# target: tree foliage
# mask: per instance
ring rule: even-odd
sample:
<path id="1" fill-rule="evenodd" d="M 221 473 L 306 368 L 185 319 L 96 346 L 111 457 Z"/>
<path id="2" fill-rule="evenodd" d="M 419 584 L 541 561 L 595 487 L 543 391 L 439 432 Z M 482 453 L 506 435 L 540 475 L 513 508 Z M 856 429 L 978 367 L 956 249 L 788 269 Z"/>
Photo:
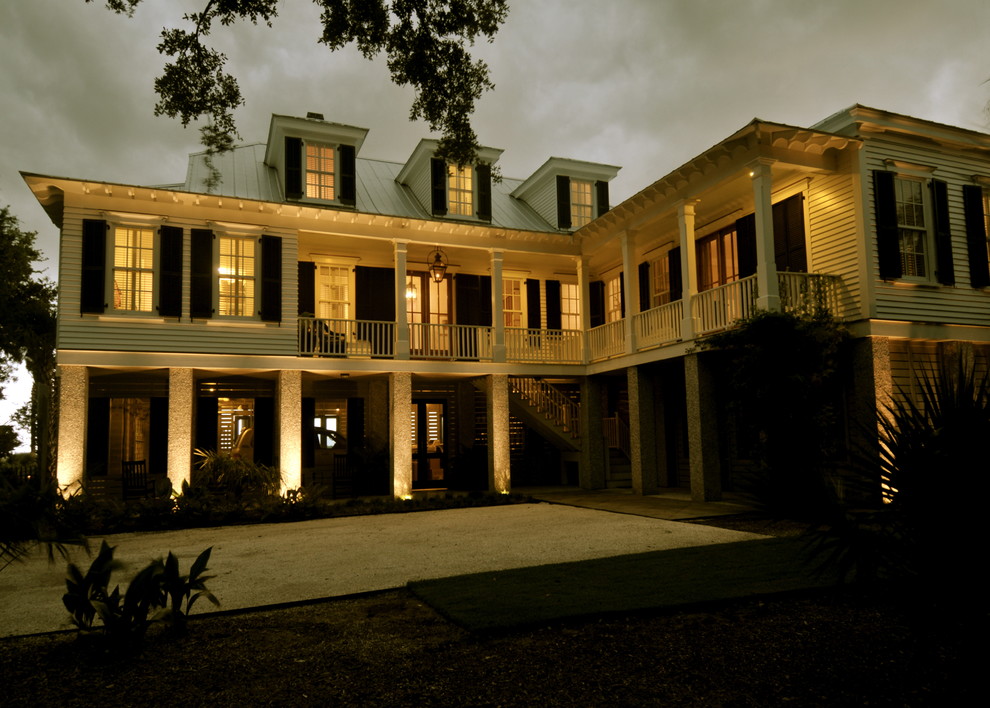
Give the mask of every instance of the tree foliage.
<path id="1" fill-rule="evenodd" d="M 416 91 L 409 119 L 423 119 L 441 136 L 438 155 L 460 165 L 473 164 L 478 142 L 469 120 L 475 103 L 484 91 L 493 88 L 486 63 L 472 59 L 468 49 L 482 35 L 490 42 L 509 12 L 505 0 L 312 0 L 321 10 L 322 32 L 318 40 L 333 52 L 353 43 L 368 60 L 384 52 L 393 83 L 412 86 Z M 200 133 L 209 155 L 229 150 L 238 136 L 232 111 L 244 103 L 236 78 L 225 70 L 226 56 L 203 43 L 217 23 L 227 27 L 242 19 L 271 27 L 281 0 L 205 0 L 203 11 L 183 15 L 183 20 L 191 24 L 191 29 L 163 28 L 158 51 L 170 59 L 154 84 L 159 98 L 154 113 L 180 119 L 184 126 L 201 117 L 209 120 Z M 143 0 L 106 0 L 107 9 L 130 16 Z"/>

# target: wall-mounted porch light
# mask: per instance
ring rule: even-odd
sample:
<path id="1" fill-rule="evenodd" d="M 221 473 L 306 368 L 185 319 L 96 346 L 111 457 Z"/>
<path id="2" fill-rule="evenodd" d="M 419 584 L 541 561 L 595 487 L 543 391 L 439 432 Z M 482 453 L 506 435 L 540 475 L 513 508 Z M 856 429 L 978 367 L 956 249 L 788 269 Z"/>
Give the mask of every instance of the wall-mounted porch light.
<path id="1" fill-rule="evenodd" d="M 438 246 L 429 256 L 427 260 L 428 268 L 432 278 L 435 283 L 441 283 L 444 279 L 446 270 L 448 265 L 446 259 L 445 254 Z"/>

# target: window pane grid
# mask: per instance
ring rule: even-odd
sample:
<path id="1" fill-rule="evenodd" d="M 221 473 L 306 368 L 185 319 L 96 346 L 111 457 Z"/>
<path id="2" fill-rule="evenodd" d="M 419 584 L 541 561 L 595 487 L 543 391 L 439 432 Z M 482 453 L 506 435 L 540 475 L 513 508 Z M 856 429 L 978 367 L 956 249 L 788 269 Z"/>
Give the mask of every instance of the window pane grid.
<path id="1" fill-rule="evenodd" d="M 349 319 L 349 310 L 350 268 L 346 266 L 336 266 L 320 265 L 319 270 L 319 280 L 320 286 L 318 302 L 318 316 L 322 318 L 337 319 Z"/>
<path id="2" fill-rule="evenodd" d="M 456 215 L 469 216 L 473 214 L 472 166 L 459 167 L 452 165 L 448 165 L 448 213 Z"/>
<path id="3" fill-rule="evenodd" d="M 504 325 L 507 327 L 522 327 L 523 318 L 522 301 L 522 281 L 513 279 L 503 279 L 503 307 Z"/>
<path id="4" fill-rule="evenodd" d="M 592 184 L 590 181 L 570 179 L 570 186 L 571 220 L 573 227 L 578 228 L 590 222 L 592 215 Z"/>
<path id="5" fill-rule="evenodd" d="M 622 319 L 621 275 L 613 278 L 606 283 L 606 322 L 611 323 Z"/>
<path id="6" fill-rule="evenodd" d="M 922 182 L 917 180 L 897 178 L 895 182 L 895 193 L 902 271 L 904 276 L 928 278 L 927 267 L 926 247 L 928 234 L 924 210 L 924 195 Z"/>
<path id="7" fill-rule="evenodd" d="M 219 285 L 219 314 L 225 316 L 250 316 L 254 315 L 255 278 L 255 241 L 249 238 L 220 237 Z"/>
<path id="8" fill-rule="evenodd" d="M 670 303 L 670 297 L 669 259 L 665 256 L 651 262 L 650 269 L 652 283 L 651 286 L 651 308 Z"/>
<path id="9" fill-rule="evenodd" d="M 316 144 L 306 144 L 306 197 L 311 198 L 329 200 L 335 200 L 334 167 L 334 157 L 335 149 L 331 146 Z"/>
<path id="10" fill-rule="evenodd" d="M 580 308 L 580 289 L 578 284 L 569 284 L 565 283 L 561 285 L 561 327 L 566 330 L 569 329 L 574 330 L 581 329 Z"/>
<path id="11" fill-rule="evenodd" d="M 114 240 L 114 309 L 137 311 L 152 311 L 154 248 L 154 232 L 150 229 L 116 228 Z"/>

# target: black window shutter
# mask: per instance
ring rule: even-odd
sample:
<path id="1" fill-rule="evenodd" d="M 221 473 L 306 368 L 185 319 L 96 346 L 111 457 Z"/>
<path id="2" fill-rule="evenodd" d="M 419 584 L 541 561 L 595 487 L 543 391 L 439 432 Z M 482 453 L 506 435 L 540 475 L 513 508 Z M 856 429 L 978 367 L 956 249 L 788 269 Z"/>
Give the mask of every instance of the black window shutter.
<path id="1" fill-rule="evenodd" d="M 313 423 L 316 413 L 316 399 L 311 397 L 303 397 L 301 401 L 301 412 L 303 424 L 301 428 L 301 466 L 304 468 L 311 468 L 315 466 L 315 458 L 316 436 L 315 429 Z"/>
<path id="2" fill-rule="evenodd" d="M 297 265 L 297 288 L 298 316 L 303 317 L 315 317 L 315 290 L 316 264 L 313 262 L 299 261 Z"/>
<path id="3" fill-rule="evenodd" d="M 478 218 L 488 221 L 492 221 L 492 193 L 491 166 L 487 164 L 479 164 L 476 168 L 476 175 L 478 190 L 478 207 L 477 214 Z"/>
<path id="4" fill-rule="evenodd" d="M 589 312 L 590 326 L 593 328 L 605 324 L 605 283 L 602 281 L 591 281 L 589 284 Z"/>
<path id="5" fill-rule="evenodd" d="M 108 225 L 104 220 L 84 220 L 82 238 L 82 262 L 80 302 L 81 313 L 104 313 L 106 306 L 105 295 L 106 246 Z"/>
<path id="6" fill-rule="evenodd" d="M 262 321 L 281 322 L 282 296 L 282 237 L 263 235 L 261 239 L 261 304 L 259 313 Z"/>
<path id="7" fill-rule="evenodd" d="M 183 272 L 183 228 L 174 226 L 161 226 L 160 231 L 160 241 L 159 299 L 158 314 L 164 317 L 181 317 L 182 278 Z"/>
<path id="8" fill-rule="evenodd" d="M 983 201 L 983 188 L 978 185 L 964 185 L 963 194 L 971 288 L 980 288 L 990 286 L 990 263 L 988 263 L 988 252 L 986 226 Z"/>
<path id="9" fill-rule="evenodd" d="M 880 277 L 885 280 L 900 278 L 903 272 L 901 263 L 894 182 L 894 173 L 877 170 L 873 172 L 874 200 L 877 235 L 878 263 Z"/>
<path id="10" fill-rule="evenodd" d="M 491 276 L 482 275 L 479 280 L 480 300 L 479 317 L 478 326 L 492 326 L 493 318 L 492 289 L 492 281 Z"/>
<path id="11" fill-rule="evenodd" d="M 302 139 L 293 137 L 285 137 L 285 199 L 301 199 L 303 194 Z"/>
<path id="12" fill-rule="evenodd" d="M 620 316 L 624 319 L 626 311 L 625 299 L 625 283 L 624 274 L 620 272 L 618 276 L 619 283 L 620 305 Z"/>
<path id="13" fill-rule="evenodd" d="M 527 312 L 527 327 L 531 329 L 539 329 L 541 325 L 540 284 L 538 279 L 526 279 L 526 286 Z"/>
<path id="14" fill-rule="evenodd" d="M 162 476 L 167 474 L 168 442 L 168 397 L 151 397 L 150 402 L 149 424 L 150 434 L 148 450 L 147 469 L 149 474 Z"/>
<path id="15" fill-rule="evenodd" d="M 88 398 L 87 416 L 85 467 L 86 478 L 106 476 L 109 453 L 109 437 L 110 399 L 105 397 L 97 398 Z"/>
<path id="16" fill-rule="evenodd" d="M 356 266 L 355 271 L 355 318 L 361 320 L 394 322 L 396 305 L 394 269 Z"/>
<path id="17" fill-rule="evenodd" d="M 439 216 L 445 216 L 447 213 L 447 166 L 444 160 L 437 158 L 431 158 L 431 172 L 432 214 Z"/>
<path id="18" fill-rule="evenodd" d="M 742 278 L 755 274 L 757 269 L 757 250 L 756 241 L 757 237 L 756 230 L 755 214 L 749 214 L 736 221 L 736 229 L 738 268 L 738 276 Z"/>
<path id="19" fill-rule="evenodd" d="M 218 397 L 198 397 L 196 405 L 195 441 L 195 448 L 206 451 L 218 451 Z"/>
<path id="20" fill-rule="evenodd" d="M 595 184 L 596 190 L 597 212 L 596 216 L 601 216 L 610 210 L 609 202 L 609 187 L 608 182 L 599 179 Z"/>
<path id="21" fill-rule="evenodd" d="M 206 229 L 191 229 L 190 293 L 190 318 L 210 318 L 213 314 L 213 232 Z"/>
<path id="22" fill-rule="evenodd" d="M 340 182 L 339 199 L 341 203 L 350 206 L 354 206 L 356 202 L 356 154 L 354 146 L 350 145 L 340 145 L 338 149 L 339 155 L 339 172 Z"/>
<path id="23" fill-rule="evenodd" d="M 940 180 L 931 180 L 930 185 L 932 197 L 935 232 L 936 272 L 938 282 L 944 285 L 954 285 L 955 281 L 951 237 L 951 230 L 948 209 L 947 184 Z"/>
<path id="24" fill-rule="evenodd" d="M 669 282 L 670 293 L 669 298 L 670 302 L 674 302 L 682 299 L 683 295 L 683 282 L 681 268 L 681 250 L 679 246 L 670 250 L 667 255 L 668 260 Z"/>
<path id="25" fill-rule="evenodd" d="M 561 289 L 561 283 L 557 280 L 545 280 L 546 317 L 546 328 L 552 330 L 557 330 L 561 329 L 562 323 Z"/>
<path id="26" fill-rule="evenodd" d="M 557 175 L 556 180 L 557 206 L 557 214 L 558 228 L 563 229 L 568 229 L 572 226 L 570 204 L 570 180 L 568 176 Z"/>
<path id="27" fill-rule="evenodd" d="M 650 265 L 649 261 L 644 261 L 638 265 L 638 271 L 639 311 L 644 312 L 651 309 Z"/>
<path id="28" fill-rule="evenodd" d="M 349 454 L 361 449 L 365 442 L 365 402 L 364 398 L 358 397 L 349 397 L 346 404 L 347 418 L 347 426 L 346 435 L 348 443 L 348 450 Z"/>
<path id="29" fill-rule="evenodd" d="M 256 397 L 254 401 L 254 463 L 273 466 L 275 462 L 275 432 L 276 426 L 275 401 L 274 397 Z"/>

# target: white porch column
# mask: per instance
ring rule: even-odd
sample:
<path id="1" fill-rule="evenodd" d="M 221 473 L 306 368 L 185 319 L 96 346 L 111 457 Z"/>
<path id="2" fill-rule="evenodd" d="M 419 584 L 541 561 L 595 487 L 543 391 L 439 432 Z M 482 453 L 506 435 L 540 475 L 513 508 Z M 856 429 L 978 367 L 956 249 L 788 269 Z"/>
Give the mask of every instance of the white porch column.
<path id="1" fill-rule="evenodd" d="M 85 466 L 85 447 L 88 405 L 88 369 L 84 366 L 62 365 L 58 367 L 59 385 L 59 393 L 58 397 L 59 411 L 57 464 L 57 479 L 59 487 L 64 493 L 72 493 L 78 490 L 83 481 Z"/>
<path id="2" fill-rule="evenodd" d="M 192 453 L 194 442 L 195 394 L 192 368 L 170 368 L 168 388 L 168 430 L 167 453 L 167 474 L 173 490 L 177 492 L 181 490 L 183 482 L 190 482 L 192 463 Z"/>
<path id="3" fill-rule="evenodd" d="M 625 299 L 624 306 L 624 350 L 626 354 L 633 354 L 637 349 L 637 344 L 634 323 L 634 315 L 638 308 L 638 270 L 636 266 L 634 248 L 634 239 L 627 231 L 623 231 L 620 237 L 623 265 L 623 283 Z"/>
<path id="4" fill-rule="evenodd" d="M 412 447 L 410 423 L 410 413 L 412 401 L 412 374 L 405 372 L 389 373 L 390 403 L 389 421 L 390 431 L 390 472 L 393 496 L 397 498 L 411 497 L 412 492 Z"/>
<path id="5" fill-rule="evenodd" d="M 695 210 L 698 200 L 681 201 L 678 206 L 678 220 L 680 236 L 682 288 L 682 301 L 683 315 L 681 331 L 681 338 L 686 341 L 694 338 L 696 330 L 692 307 L 694 298 L 698 293 L 698 285 L 695 240 Z"/>
<path id="6" fill-rule="evenodd" d="M 771 192 L 772 184 L 771 167 L 775 160 L 768 158 L 760 158 L 749 165 L 754 195 L 758 292 L 757 307 L 764 310 L 780 311 L 779 287 L 775 259 Z"/>
<path id="7" fill-rule="evenodd" d="M 289 489 L 299 489 L 302 485 L 301 473 L 302 465 L 302 372 L 298 370 L 280 370 L 278 377 L 278 392 L 279 468 L 282 475 L 282 483 L 280 493 L 284 494 Z"/>
<path id="8" fill-rule="evenodd" d="M 504 305 L 503 288 L 503 253 L 498 250 L 491 253 L 490 265 L 492 285 L 493 352 L 493 361 L 502 363 L 506 360 L 505 337 L 505 331 L 503 309 Z"/>
<path id="9" fill-rule="evenodd" d="M 486 408 L 488 447 L 489 490 L 498 493 L 509 493 L 511 481 L 510 474 L 509 410 L 508 387 L 508 375 L 498 374 L 486 377 Z"/>
<path id="10" fill-rule="evenodd" d="M 406 299 L 407 243 L 403 242 L 394 242 L 394 251 L 395 297 L 396 301 L 395 324 L 396 331 L 395 336 L 395 350 L 394 355 L 396 359 L 409 359 L 410 353 L 410 341 Z"/>
<path id="11" fill-rule="evenodd" d="M 588 275 L 588 260 L 586 256 L 581 256 L 576 259 L 576 267 L 578 280 L 580 312 L 582 352 L 582 362 L 587 364 L 589 360 L 588 335 L 590 328 L 590 295 Z"/>

